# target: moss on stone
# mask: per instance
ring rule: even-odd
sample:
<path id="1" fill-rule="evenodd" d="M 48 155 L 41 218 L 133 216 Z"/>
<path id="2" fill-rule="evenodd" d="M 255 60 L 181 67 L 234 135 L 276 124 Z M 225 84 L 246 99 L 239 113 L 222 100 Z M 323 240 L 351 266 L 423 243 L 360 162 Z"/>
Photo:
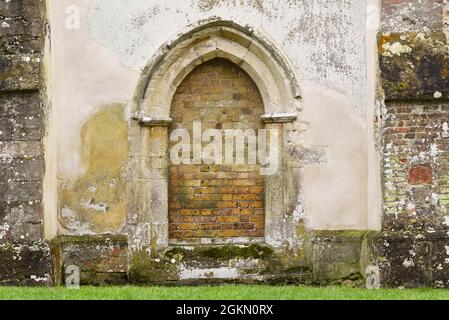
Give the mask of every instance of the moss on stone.
<path id="1" fill-rule="evenodd" d="M 153 258 L 144 250 L 142 250 L 133 252 L 131 257 L 128 275 L 129 275 L 129 281 L 133 283 L 152 282 L 156 283 L 160 282 L 175 281 L 179 281 L 179 262 L 167 256 L 162 258 Z"/>
<path id="2" fill-rule="evenodd" d="M 73 236 L 61 235 L 49 241 L 52 246 L 63 244 L 72 243 L 107 243 L 118 242 L 127 243 L 127 236 L 123 235 L 111 235 L 93 236 L 89 235 Z"/>
<path id="3" fill-rule="evenodd" d="M 382 83 L 385 94 L 387 100 L 393 100 L 398 99 L 402 100 L 413 99 L 435 100 L 435 92 L 440 92 L 443 99 L 449 99 L 449 53 L 446 38 L 444 32 L 432 32 L 422 33 L 408 32 L 406 33 L 391 33 L 379 36 L 378 45 Z"/>
<path id="4" fill-rule="evenodd" d="M 0 57 L 0 92 L 4 91 L 27 90 L 36 90 L 39 88 L 40 78 L 40 54 L 28 54 L 24 55 L 5 55 Z"/>
<path id="5" fill-rule="evenodd" d="M 333 237 L 338 238 L 360 238 L 360 239 L 366 236 L 369 232 L 364 230 L 314 230 L 313 233 L 314 238 L 331 238 Z"/>
<path id="6" fill-rule="evenodd" d="M 213 247 L 205 249 L 200 252 L 201 256 L 211 258 L 221 259 L 244 258 L 264 258 L 272 253 L 272 249 L 266 246 L 262 246 L 257 244 L 253 244 L 248 246 L 227 246 Z"/>
<path id="7" fill-rule="evenodd" d="M 255 258 L 253 259 L 265 258 L 271 255 L 273 251 L 270 247 L 258 244 L 244 245 L 227 245 L 213 246 L 195 247 L 194 249 L 190 250 L 180 247 L 176 247 L 171 249 L 165 253 L 166 256 L 172 258 L 176 256 L 180 257 L 195 258 L 206 258 L 224 260 L 234 259 L 239 258 L 244 259 Z"/>

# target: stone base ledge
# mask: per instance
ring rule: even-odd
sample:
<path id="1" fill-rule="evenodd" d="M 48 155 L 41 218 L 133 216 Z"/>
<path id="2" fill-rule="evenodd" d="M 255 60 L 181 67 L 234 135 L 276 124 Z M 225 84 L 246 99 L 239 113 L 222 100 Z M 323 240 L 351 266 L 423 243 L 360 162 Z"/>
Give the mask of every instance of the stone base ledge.
<path id="1" fill-rule="evenodd" d="M 265 238 L 261 237 L 254 238 L 240 237 L 230 237 L 228 238 L 204 238 L 182 239 L 169 239 L 169 245 L 174 246 L 188 246 L 201 245 L 199 246 L 206 245 L 221 245 L 232 244 L 239 245 L 237 244 L 245 245 L 257 243 L 258 244 L 262 244 L 265 242 Z"/>
<path id="2" fill-rule="evenodd" d="M 120 235 L 112 235 L 110 236 L 59 236 L 51 241 L 53 255 L 54 257 L 56 274 L 55 275 L 55 285 L 61 285 L 65 283 L 65 271 L 68 266 L 77 266 L 80 270 L 80 279 L 81 285 L 127 284 L 128 280 L 128 250 L 127 237 Z"/>
<path id="3" fill-rule="evenodd" d="M 237 245 L 230 244 L 226 245 L 178 246 L 170 247 L 158 252 L 152 252 L 144 249 L 132 252 L 130 258 L 129 279 L 131 283 L 145 284 L 149 283 L 158 284 L 188 284 L 192 285 L 218 283 L 305 283 L 310 284 L 312 280 L 311 275 L 311 270 L 303 256 L 297 256 L 293 253 L 289 254 L 275 250 L 266 244 L 255 244 Z"/>
<path id="4" fill-rule="evenodd" d="M 365 270 L 369 260 L 369 251 L 368 246 L 371 239 L 376 237 L 378 233 L 373 231 L 361 230 L 316 230 L 312 232 L 312 254 L 313 276 L 315 281 L 331 283 L 344 284 L 359 286 L 364 286 Z"/>
<path id="5" fill-rule="evenodd" d="M 254 283 L 287 283 L 317 285 L 331 284 L 365 287 L 365 271 L 369 265 L 380 268 L 380 287 L 449 287 L 449 256 L 446 249 L 449 245 L 449 236 L 443 231 L 427 234 L 422 237 L 406 232 L 343 231 L 315 230 L 310 232 L 311 255 L 305 253 L 273 248 L 263 243 L 223 243 L 191 245 L 172 244 L 164 248 L 144 248 L 129 250 L 126 236 L 89 236 L 79 237 L 61 236 L 51 241 L 55 269 L 59 275 L 57 284 L 63 284 L 65 267 L 76 264 L 81 270 L 81 284 L 85 285 L 137 283 L 142 284 L 180 285 L 185 284 Z M 32 283 L 19 275 L 17 283 Z M 12 279 L 16 279 L 12 272 L 8 277 Z M 52 258 L 47 252 L 46 259 Z"/>
<path id="6" fill-rule="evenodd" d="M 437 231 L 433 233 L 415 231 L 413 234 L 406 232 L 383 232 L 371 242 L 370 250 L 371 252 L 371 264 L 379 267 L 381 286 L 396 288 L 400 287 L 407 288 L 427 287 L 440 288 L 449 288 L 449 256 L 447 248 L 449 248 L 449 236 L 446 231 Z"/>
<path id="7" fill-rule="evenodd" d="M 50 249 L 46 243 L 41 241 L 35 242 L 5 243 L 0 243 L 0 285 L 29 286 L 48 286 L 52 284 L 52 259 Z"/>

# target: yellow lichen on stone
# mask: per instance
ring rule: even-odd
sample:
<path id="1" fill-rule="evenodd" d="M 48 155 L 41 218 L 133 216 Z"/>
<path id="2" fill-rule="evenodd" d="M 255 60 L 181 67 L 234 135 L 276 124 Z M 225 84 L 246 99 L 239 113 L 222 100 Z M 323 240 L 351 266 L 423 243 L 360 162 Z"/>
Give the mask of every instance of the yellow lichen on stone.
<path id="1" fill-rule="evenodd" d="M 75 181 L 66 182 L 60 186 L 59 203 L 59 219 L 64 233 L 75 234 L 99 234 L 119 232 L 125 220 L 127 211 L 127 198 L 125 173 L 128 154 L 128 126 L 124 114 L 124 104 L 112 104 L 102 108 L 90 118 L 81 128 L 81 140 L 82 146 L 81 155 L 82 163 L 85 168 L 85 173 Z"/>
<path id="2" fill-rule="evenodd" d="M 399 56 L 402 54 L 410 53 L 412 52 L 412 48 L 410 46 L 401 44 L 400 42 L 394 42 L 393 44 L 387 43 L 382 44 L 383 51 L 382 55 L 386 56 L 391 57 L 396 55 Z"/>

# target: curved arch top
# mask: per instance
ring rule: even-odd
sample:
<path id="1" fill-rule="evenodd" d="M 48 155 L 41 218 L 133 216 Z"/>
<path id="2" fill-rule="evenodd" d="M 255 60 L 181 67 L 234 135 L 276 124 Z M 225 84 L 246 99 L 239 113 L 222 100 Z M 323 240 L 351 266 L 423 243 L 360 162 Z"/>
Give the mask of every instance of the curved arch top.
<path id="1" fill-rule="evenodd" d="M 170 43 L 160 48 L 152 60 L 144 68 L 135 93 L 132 109 L 133 117 L 140 120 L 145 119 L 170 119 L 170 109 L 173 96 L 182 80 L 197 66 L 209 60 L 216 58 L 225 58 L 238 65 L 249 74 L 258 87 L 262 97 L 266 114 L 277 113 L 295 113 L 299 107 L 300 89 L 293 69 L 285 56 L 264 36 L 250 28 L 241 26 L 231 21 L 214 19 L 199 24 Z"/>

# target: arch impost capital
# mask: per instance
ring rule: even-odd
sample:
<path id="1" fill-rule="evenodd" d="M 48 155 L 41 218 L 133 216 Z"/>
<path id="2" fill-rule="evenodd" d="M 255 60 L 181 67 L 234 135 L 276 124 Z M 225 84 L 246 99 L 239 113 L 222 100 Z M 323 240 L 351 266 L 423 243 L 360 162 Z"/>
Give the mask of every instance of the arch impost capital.
<path id="1" fill-rule="evenodd" d="M 135 118 L 134 118 L 141 126 L 148 127 L 168 127 L 172 124 L 173 120 L 172 118 L 168 117 L 162 117 L 144 116 L 140 116 Z"/>
<path id="2" fill-rule="evenodd" d="M 295 121 L 297 118 L 297 113 L 293 112 L 290 112 L 286 113 L 270 113 L 262 115 L 261 118 L 264 123 L 289 123 Z"/>

